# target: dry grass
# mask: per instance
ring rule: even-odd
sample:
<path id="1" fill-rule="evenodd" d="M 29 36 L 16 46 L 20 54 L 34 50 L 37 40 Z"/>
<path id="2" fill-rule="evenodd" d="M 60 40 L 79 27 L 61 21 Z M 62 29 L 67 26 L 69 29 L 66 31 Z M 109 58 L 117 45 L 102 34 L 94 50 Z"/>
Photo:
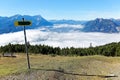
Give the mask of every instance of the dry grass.
<path id="1" fill-rule="evenodd" d="M 7 58 L 1 57 L 0 60 L 0 76 L 1 76 L 0 80 L 4 80 L 8 79 L 9 80 L 107 80 L 105 79 L 112 80 L 116 80 L 120 77 L 116 77 L 110 78 L 112 77 L 107 77 L 108 74 L 115 74 L 119 76 L 119 73 L 117 72 L 117 68 L 118 70 L 120 69 L 119 66 L 120 58 L 118 57 L 113 57 L 95 56 L 79 57 L 73 56 L 75 57 L 61 56 L 57 56 L 53 57 L 49 55 L 38 55 L 31 54 L 30 57 L 31 68 L 33 68 L 29 71 L 27 70 L 27 66 L 26 55 L 24 54 L 17 54 L 17 57 L 15 58 Z"/>

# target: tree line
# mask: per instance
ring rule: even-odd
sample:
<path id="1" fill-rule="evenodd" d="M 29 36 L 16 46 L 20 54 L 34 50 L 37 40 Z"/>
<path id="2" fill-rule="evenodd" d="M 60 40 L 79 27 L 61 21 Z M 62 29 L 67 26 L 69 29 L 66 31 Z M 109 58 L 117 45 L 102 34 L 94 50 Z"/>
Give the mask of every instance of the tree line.
<path id="1" fill-rule="evenodd" d="M 44 45 L 32 45 L 28 44 L 28 47 L 27 45 L 29 53 L 40 54 L 50 55 L 48 54 L 53 55 L 58 55 L 73 56 L 82 56 L 97 55 L 111 56 L 115 57 L 113 56 L 120 56 L 120 42 L 116 43 L 112 43 L 101 46 L 94 47 L 84 48 L 73 48 L 75 47 L 67 48 L 69 47 L 65 48 L 55 47 Z M 12 53 L 25 53 L 25 45 L 23 44 L 12 44 L 8 43 L 10 44 L 3 46 L 0 47 L 0 53 L 7 53 L 5 52 Z"/>

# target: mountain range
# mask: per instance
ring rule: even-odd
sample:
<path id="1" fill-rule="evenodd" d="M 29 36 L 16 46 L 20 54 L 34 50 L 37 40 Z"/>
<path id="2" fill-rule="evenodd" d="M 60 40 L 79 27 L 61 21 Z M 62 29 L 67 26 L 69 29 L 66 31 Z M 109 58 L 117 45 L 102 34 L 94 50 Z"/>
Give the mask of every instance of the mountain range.
<path id="1" fill-rule="evenodd" d="M 23 27 L 18 26 L 17 28 L 14 24 L 15 21 L 22 21 L 22 18 L 25 18 L 25 20 L 29 20 L 33 23 L 32 24 L 31 26 L 27 26 L 26 29 L 34 29 L 38 28 L 42 26 L 52 26 L 53 24 L 49 22 L 45 19 L 39 15 L 33 16 L 25 15 L 21 16 L 23 15 L 13 15 L 15 16 L 7 17 L 0 17 L 0 34 L 5 33 L 15 32 L 23 30 Z"/>
<path id="2" fill-rule="evenodd" d="M 82 21 L 72 20 L 68 20 L 62 19 L 64 20 L 50 20 L 48 21 L 54 24 L 67 24 L 76 25 L 83 24 L 87 21 Z"/>
<path id="3" fill-rule="evenodd" d="M 25 20 L 29 20 L 33 23 L 32 24 L 31 26 L 27 26 L 26 29 L 34 29 L 41 28 L 41 27 L 46 29 L 44 30 L 45 32 L 47 28 L 47 30 L 52 31 L 59 32 L 63 31 L 61 32 L 67 32 L 72 30 L 85 32 L 96 32 L 111 33 L 118 33 L 120 31 L 119 27 L 120 29 L 120 19 L 110 19 L 96 18 L 95 20 L 83 21 L 67 20 L 49 20 L 49 21 L 43 18 L 42 16 L 38 15 L 34 16 L 24 15 L 18 15 L 20 14 L 9 17 L 0 17 L 0 34 L 6 33 L 15 32 L 23 30 L 23 28 L 19 26 L 20 27 L 15 27 L 14 24 L 15 21 L 22 20 L 22 18 L 25 18 Z M 58 25 L 62 25 L 64 27 L 61 27 Z M 60 27 L 55 27 L 53 26 L 58 26 Z M 80 26 L 79 26 L 77 25 L 82 25 Z M 84 27 L 80 27 L 82 26 L 83 26 Z"/>

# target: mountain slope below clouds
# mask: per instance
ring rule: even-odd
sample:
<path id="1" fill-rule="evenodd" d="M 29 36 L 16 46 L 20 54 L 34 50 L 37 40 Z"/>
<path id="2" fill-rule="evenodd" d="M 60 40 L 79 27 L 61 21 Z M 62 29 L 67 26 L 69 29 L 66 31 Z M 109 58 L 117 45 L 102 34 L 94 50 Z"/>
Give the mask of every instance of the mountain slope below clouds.
<path id="1" fill-rule="evenodd" d="M 118 24 L 112 20 L 111 19 L 107 19 L 97 18 L 97 19 L 90 21 L 89 21 L 84 25 L 85 27 L 84 26 L 83 31 L 88 32 L 98 32 L 111 33 L 117 33 L 118 32 L 117 27 L 119 27 L 119 24 Z"/>
<path id="2" fill-rule="evenodd" d="M 7 17 L 0 17 L 0 34 L 5 33 L 15 32 L 23 30 L 23 28 L 21 27 L 15 27 L 14 24 L 15 21 L 22 20 L 22 18 L 25 18 L 25 20 L 29 20 L 33 23 L 32 24 L 31 26 L 27 26 L 26 29 L 34 29 L 38 28 L 42 26 L 52 26 L 53 24 L 49 22 L 39 15 L 35 16 L 31 16 L 25 15 L 21 16 L 23 15 L 13 15 L 15 16 Z"/>

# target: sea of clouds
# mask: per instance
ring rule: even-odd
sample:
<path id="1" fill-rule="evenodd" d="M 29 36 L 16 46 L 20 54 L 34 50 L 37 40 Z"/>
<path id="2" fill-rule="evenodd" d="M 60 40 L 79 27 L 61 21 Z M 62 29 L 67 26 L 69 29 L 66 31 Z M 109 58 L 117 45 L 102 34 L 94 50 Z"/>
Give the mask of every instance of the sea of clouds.
<path id="1" fill-rule="evenodd" d="M 55 47 L 62 47 L 60 48 L 69 47 L 78 47 L 76 48 L 80 47 L 84 48 L 85 47 L 89 47 L 90 45 L 91 42 L 92 44 L 92 46 L 97 46 L 102 45 L 113 42 L 119 42 L 120 40 L 120 33 L 115 33 L 111 34 L 107 33 L 103 33 L 93 32 L 87 33 L 79 31 L 62 32 L 48 31 L 43 31 L 40 29 L 33 29 L 31 30 L 26 30 L 27 36 L 27 41 L 29 41 L 31 45 L 39 44 L 43 44 Z M 24 35 L 23 31 L 19 31 L 19 32 L 10 33 L 2 34 L 0 36 L 0 46 L 2 46 L 6 45 L 10 43 L 15 44 L 24 44 Z M 82 26 L 80 25 L 68 25 L 64 24 L 66 25 L 61 24 L 63 25 L 58 25 L 58 26 L 56 25 L 52 27 L 54 28 L 58 28 L 63 26 L 64 27 L 68 26 L 76 28 L 82 28 Z"/>

